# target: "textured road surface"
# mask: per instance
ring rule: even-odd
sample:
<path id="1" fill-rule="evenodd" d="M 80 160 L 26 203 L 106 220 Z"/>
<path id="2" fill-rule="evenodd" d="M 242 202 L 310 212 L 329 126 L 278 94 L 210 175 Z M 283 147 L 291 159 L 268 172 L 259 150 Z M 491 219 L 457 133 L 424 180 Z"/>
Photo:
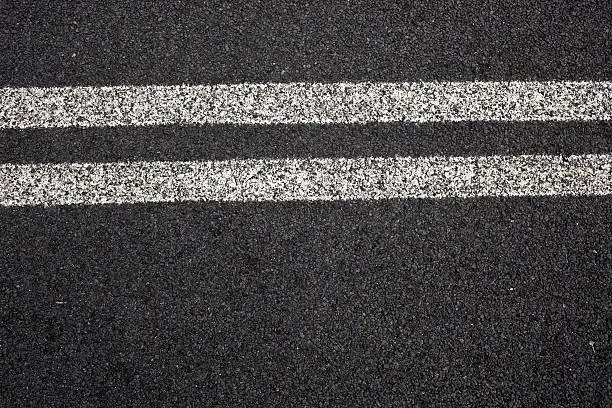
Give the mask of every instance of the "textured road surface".
<path id="1" fill-rule="evenodd" d="M 158 204 L 0 208 L 0 406 L 10 406 L 317 406 L 606 406 L 611 396 L 612 197 L 498 198 L 340 202 Z M 0 5 L 0 86 L 200 84 L 278 81 L 611 80 L 609 3 L 605 1 L 532 1 L 501 2 L 443 1 L 321 2 L 206 2 L 205 6 L 70 2 L 6 2 Z M 612 152 L 611 122 L 475 123 L 239 126 L 225 125 L 23 130 L 0 129 L 0 162 L 11 163 L 257 158 L 520 154 L 607 154 Z"/>

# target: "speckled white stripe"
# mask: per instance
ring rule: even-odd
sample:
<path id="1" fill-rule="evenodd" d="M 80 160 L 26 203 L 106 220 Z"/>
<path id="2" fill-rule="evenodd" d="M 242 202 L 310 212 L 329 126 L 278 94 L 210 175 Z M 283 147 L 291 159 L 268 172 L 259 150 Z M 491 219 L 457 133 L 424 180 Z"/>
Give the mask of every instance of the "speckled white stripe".
<path id="1" fill-rule="evenodd" d="M 149 126 L 173 124 L 185 125 L 208 124 L 267 124 L 332 123 L 472 121 L 531 121 L 610 120 L 612 116 L 612 82 L 515 82 L 429 82 L 407 83 L 282 83 L 217 85 L 141 86 L 38 88 L 0 88 L 0 128 L 98 127 L 107 126 Z"/>
<path id="2" fill-rule="evenodd" d="M 260 159 L 190 162 L 131 162 L 87 164 L 78 163 L 9 165 L 0 165 L 0 205 L 8 206 L 125 203 L 195 201 L 280 201 L 303 200 L 369 200 L 399 198 L 429 198 L 495 196 L 606 195 L 612 194 L 612 155 L 583 155 L 567 156 L 524 155 L 516 156 L 393 158 Z"/>

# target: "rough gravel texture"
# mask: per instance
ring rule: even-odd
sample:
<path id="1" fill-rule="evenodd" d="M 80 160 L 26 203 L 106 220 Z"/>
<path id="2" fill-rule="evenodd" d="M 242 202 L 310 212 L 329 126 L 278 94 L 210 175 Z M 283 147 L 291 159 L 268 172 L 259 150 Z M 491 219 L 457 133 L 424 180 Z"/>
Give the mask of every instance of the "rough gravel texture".
<path id="1" fill-rule="evenodd" d="M 195 2 L 132 1 L 128 4 L 122 0 L 72 2 L 65 0 L 49 3 L 33 0 L 3 2 L 0 7 L 3 24 L 0 28 L 0 83 L 18 86 L 191 84 L 261 82 L 413 81 L 468 80 L 611 80 L 609 4 L 604 0 L 487 0 L 476 2 L 472 0 L 296 1 L 277 0 L 259 1 L 218 0 Z"/>
<path id="2" fill-rule="evenodd" d="M 606 197 L 541 197 L 333 202 L 139 204 L 135 205 L 0 208 L 0 407 L 165 406 L 562 406 L 607 406 L 611 395 L 612 198 Z M 558 81 L 611 81 L 609 2 L 600 0 L 426 1 L 208 1 L 202 2 L 48 1 L 0 1 L 0 83 L 1 87 L 195 85 L 279 82 Z M 601 154 L 612 153 L 611 122 L 543 122 L 241 126 L 227 125 L 0 130 L 0 160 L 5 163 L 263 159 L 267 158 Z"/>
<path id="3" fill-rule="evenodd" d="M 2 398 L 5 406 L 211 405 L 242 406 L 416 406 L 604 406 L 610 394 L 610 239 L 611 199 L 554 197 L 423 201 L 230 204 L 198 204 L 0 209 L 2 276 Z"/>

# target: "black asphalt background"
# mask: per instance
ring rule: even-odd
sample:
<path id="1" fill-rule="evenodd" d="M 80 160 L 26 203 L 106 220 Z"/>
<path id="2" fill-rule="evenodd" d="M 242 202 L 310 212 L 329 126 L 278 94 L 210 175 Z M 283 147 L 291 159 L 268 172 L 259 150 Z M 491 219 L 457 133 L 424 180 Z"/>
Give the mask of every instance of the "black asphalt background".
<path id="1" fill-rule="evenodd" d="M 1 130 L 4 149 L 0 149 L 0 163 L 73 162 L 104 162 L 134 160 L 223 160 L 237 158 L 327 157 L 400 156 L 421 156 L 444 155 L 462 156 L 495 154 L 506 155 L 531 154 L 604 154 L 612 151 L 612 122 L 593 122 L 558 123 L 536 122 L 514 123 L 478 122 L 410 124 L 402 123 L 374 123 L 359 125 L 285 125 L 263 126 L 213 125 L 194 127 L 169 126 L 132 128 L 126 127 L 78 129 Z"/>
<path id="2" fill-rule="evenodd" d="M 305 203 L 206 203 L 0 209 L 0 406 L 200 406 L 201 402 L 225 406 L 605 406 L 611 399 L 611 200 L 608 196 Z M 611 80 L 610 4 L 606 1 L 418 2 L 270 2 L 206 2 L 206 6 L 65 2 L 3 2 L 0 7 L 0 86 L 30 86 L 368 80 Z M 268 157 L 610 153 L 610 123 L 562 123 L 375 124 L 363 126 L 300 126 L 248 127 L 227 126 L 0 131 L 0 162 L 226 159 L 234 157 Z"/>
<path id="3" fill-rule="evenodd" d="M 329 82 L 348 80 L 500 80 L 504 79 L 539 80 L 566 79 L 608 80 L 612 77 L 610 25 L 610 4 L 607 0 L 419 1 L 375 1 L 361 0 L 327 1 L 204 1 L 195 6 L 180 2 L 75 1 L 30 1 L 3 1 L 1 35 L 0 83 L 32 86 L 136 84 L 318 81 Z"/>

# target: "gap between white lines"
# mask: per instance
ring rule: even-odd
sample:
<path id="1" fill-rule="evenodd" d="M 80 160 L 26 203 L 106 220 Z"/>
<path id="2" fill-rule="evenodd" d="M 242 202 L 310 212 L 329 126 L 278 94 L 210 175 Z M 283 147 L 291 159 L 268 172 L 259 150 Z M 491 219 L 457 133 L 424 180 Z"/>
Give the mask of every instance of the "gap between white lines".
<path id="1" fill-rule="evenodd" d="M 531 82 L 511 81 L 507 82 L 416 82 L 386 83 L 279 83 L 157 86 L 116 86 L 94 87 L 90 86 L 43 88 L 0 88 L 0 128 L 100 127 L 107 126 L 135 126 L 219 124 L 287 124 L 310 123 L 316 124 L 337 123 L 471 121 L 571 121 L 612 120 L 612 82 L 569 82 L 565 81 Z"/>
<path id="2" fill-rule="evenodd" d="M 91 204 L 197 201 L 240 201 L 347 200 L 367 200 L 407 198 L 483 197 L 574 195 L 612 195 L 612 154 L 559 156 L 539 155 L 464 157 L 325 158 L 303 159 L 256 159 L 217 161 L 171 162 L 70 163 L 52 164 L 0 164 L 0 206 Z"/>

